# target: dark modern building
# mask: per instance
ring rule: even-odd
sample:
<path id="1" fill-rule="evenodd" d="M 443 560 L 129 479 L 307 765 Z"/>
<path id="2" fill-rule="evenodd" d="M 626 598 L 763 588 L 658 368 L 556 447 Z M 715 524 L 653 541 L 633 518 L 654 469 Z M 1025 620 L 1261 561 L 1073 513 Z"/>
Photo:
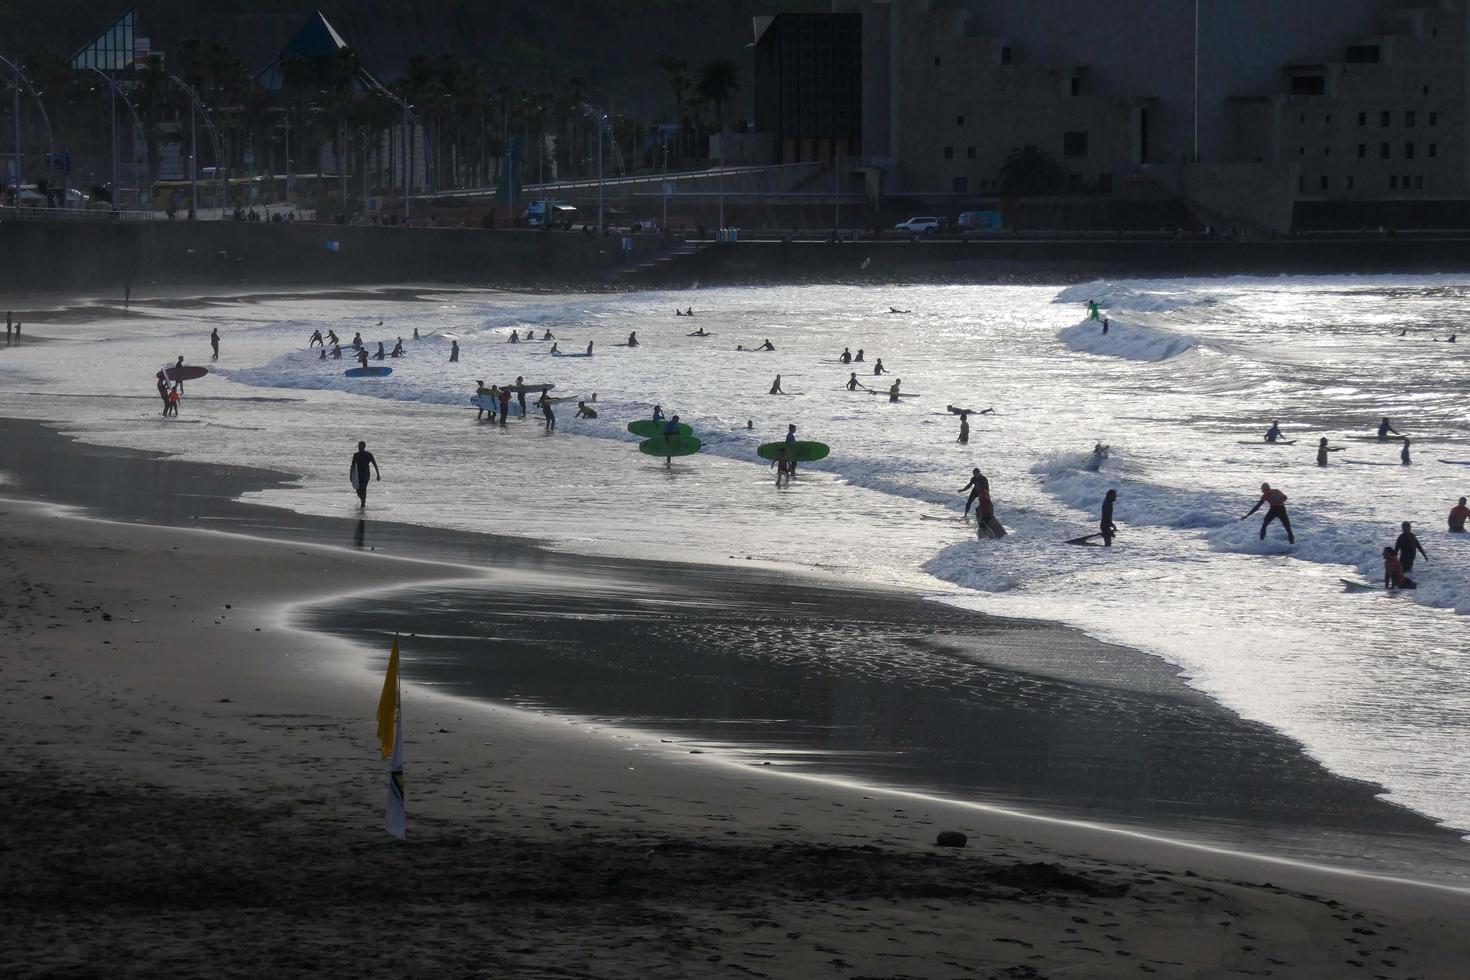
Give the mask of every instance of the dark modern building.
<path id="1" fill-rule="evenodd" d="M 754 87 L 756 131 L 772 135 L 776 161 L 785 163 L 824 160 L 862 153 L 862 19 L 859 13 L 819 14 L 784 13 L 758 22 L 754 64 Z"/>

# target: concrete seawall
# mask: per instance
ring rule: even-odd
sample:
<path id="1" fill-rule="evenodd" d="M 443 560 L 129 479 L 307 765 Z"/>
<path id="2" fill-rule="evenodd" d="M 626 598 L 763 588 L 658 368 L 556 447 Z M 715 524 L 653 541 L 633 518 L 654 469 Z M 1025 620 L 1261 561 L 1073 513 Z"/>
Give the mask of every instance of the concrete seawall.
<path id="1" fill-rule="evenodd" d="M 672 249 L 660 236 L 637 235 L 630 263 L 626 264 L 619 237 L 524 230 L 377 228 L 306 224 L 278 225 L 229 222 L 69 223 L 6 221 L 0 213 L 0 265 L 11 288 L 24 292 L 120 290 L 123 284 L 284 286 L 440 282 L 522 289 L 681 288 L 698 285 L 819 282 L 865 283 L 1051 281 L 1099 277 L 1470 272 L 1470 239 L 1362 239 L 1249 242 L 1134 240 L 859 241 L 833 245 L 818 242 L 746 241 L 700 247 L 660 262 L 650 261 Z"/>

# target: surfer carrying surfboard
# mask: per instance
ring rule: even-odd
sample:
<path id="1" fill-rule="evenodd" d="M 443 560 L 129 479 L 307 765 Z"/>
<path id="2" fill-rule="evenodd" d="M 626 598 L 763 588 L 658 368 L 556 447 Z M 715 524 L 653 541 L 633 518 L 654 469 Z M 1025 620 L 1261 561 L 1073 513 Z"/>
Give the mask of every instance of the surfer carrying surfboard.
<path id="1" fill-rule="evenodd" d="M 381 481 L 381 475 L 374 456 L 366 450 L 366 441 L 358 441 L 358 451 L 352 456 L 350 471 L 350 480 L 360 499 L 360 507 L 365 509 L 369 477 L 369 468 Z"/>
<path id="2" fill-rule="evenodd" d="M 493 389 L 487 389 L 484 384 L 483 380 L 476 380 L 477 388 L 476 393 L 477 397 L 492 399 L 492 404 L 495 397 L 495 393 Z M 493 408 L 488 409 L 481 405 L 477 405 L 477 422 L 482 421 L 487 411 L 489 412 L 489 419 L 492 424 L 495 420 L 495 412 Z"/>
<path id="3" fill-rule="evenodd" d="M 1259 539 L 1264 540 L 1268 526 L 1274 520 L 1279 520 L 1285 530 L 1289 543 L 1294 544 L 1294 537 L 1285 506 L 1287 496 L 1281 491 L 1263 482 L 1261 486 L 1261 497 L 1253 507 L 1239 520 L 1246 520 L 1264 505 L 1269 505 L 1259 533 Z"/>
<path id="4" fill-rule="evenodd" d="M 1113 519 L 1114 504 L 1117 498 L 1117 490 L 1109 489 L 1105 495 L 1101 508 L 1099 527 L 1104 546 L 1111 546 L 1113 538 L 1117 534 L 1117 529 Z"/>
<path id="5" fill-rule="evenodd" d="M 524 381 L 522 376 L 517 376 L 515 380 L 515 387 L 518 403 L 521 410 L 521 416 L 524 420 L 526 416 L 526 394 L 524 386 Z"/>

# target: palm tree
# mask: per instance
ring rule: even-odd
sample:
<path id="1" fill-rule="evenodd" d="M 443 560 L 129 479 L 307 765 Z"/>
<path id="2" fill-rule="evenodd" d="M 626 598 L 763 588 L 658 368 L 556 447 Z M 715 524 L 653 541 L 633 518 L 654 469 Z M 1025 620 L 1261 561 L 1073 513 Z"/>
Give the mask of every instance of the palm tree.
<path id="1" fill-rule="evenodd" d="M 697 89 L 700 95 L 711 103 L 714 108 L 716 124 L 723 135 L 724 109 L 726 104 L 740 88 L 739 79 L 739 66 L 732 60 L 725 58 L 717 58 L 708 62 L 701 68 Z"/>
<path id="2" fill-rule="evenodd" d="M 1002 163 L 997 175 L 1001 194 L 1007 196 L 1042 196 L 1060 192 L 1065 184 L 1065 173 L 1052 156 L 1035 144 L 1027 144 L 1013 149 Z"/>

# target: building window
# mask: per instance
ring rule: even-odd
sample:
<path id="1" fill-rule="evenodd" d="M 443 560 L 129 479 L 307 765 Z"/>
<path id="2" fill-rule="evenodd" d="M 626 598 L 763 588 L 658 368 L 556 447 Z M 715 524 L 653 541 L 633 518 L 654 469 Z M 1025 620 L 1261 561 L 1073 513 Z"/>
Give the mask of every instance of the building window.
<path id="1" fill-rule="evenodd" d="M 1424 183 L 1424 177 L 1421 175 L 1416 175 L 1414 182 L 1415 189 L 1419 190 L 1423 189 Z"/>
<path id="2" fill-rule="evenodd" d="M 1291 77 L 1291 95 L 1320 95 L 1325 93 L 1325 76 L 1319 75 L 1299 75 Z"/>
<path id="3" fill-rule="evenodd" d="M 1324 147 L 1324 155 L 1330 156 L 1331 152 L 1331 146 L 1329 145 Z"/>
<path id="4" fill-rule="evenodd" d="M 968 177 L 960 176 L 962 177 L 954 177 L 952 183 L 952 190 L 956 193 L 968 193 Z"/>
<path id="5" fill-rule="evenodd" d="M 1367 111 L 1360 111 L 1358 114 L 1358 126 L 1364 126 L 1367 124 Z"/>
<path id="6" fill-rule="evenodd" d="M 1430 90 L 1427 84 L 1422 87 L 1422 95 L 1427 96 Z"/>
<path id="7" fill-rule="evenodd" d="M 1010 46 L 1002 46 L 1000 50 L 1000 63 L 1003 65 L 1007 65 L 1011 64 L 1011 50 Z"/>
<path id="8" fill-rule="evenodd" d="M 1299 147 L 1299 156 L 1305 156 L 1305 147 Z"/>
<path id="9" fill-rule="evenodd" d="M 1398 180 L 1397 176 L 1390 175 L 1389 180 L 1389 186 L 1390 190 L 1396 190 L 1398 187 Z"/>
<path id="10" fill-rule="evenodd" d="M 1406 110 L 1404 113 L 1404 127 L 1414 127 L 1416 124 L 1416 112 L 1413 110 Z"/>
<path id="11" fill-rule="evenodd" d="M 1324 115 L 1324 124 L 1330 125 L 1331 121 L 1331 113 Z"/>
<path id="12" fill-rule="evenodd" d="M 955 123 L 957 127 L 963 127 L 965 124 L 965 117 L 962 115 L 958 115 L 955 117 L 956 121 Z"/>
<path id="13" fill-rule="evenodd" d="M 1384 142 L 1380 144 L 1380 151 L 1379 158 L 1385 160 L 1390 158 L 1390 143 Z"/>
<path id="14" fill-rule="evenodd" d="M 969 146 L 966 150 L 966 158 L 972 160 L 976 159 L 977 151 L 975 146 Z"/>
<path id="15" fill-rule="evenodd" d="M 1306 182 L 1307 178 L 1303 175 L 1299 175 L 1298 182 L 1298 188 L 1299 192 L 1305 192 L 1306 188 Z"/>
<path id="16" fill-rule="evenodd" d="M 1366 144 L 1358 144 L 1357 149 L 1357 156 L 1360 158 L 1366 158 Z"/>
<path id="17" fill-rule="evenodd" d="M 1099 175 L 1097 183 L 1098 190 L 1101 192 L 1111 192 L 1112 188 L 1112 173 L 1104 173 Z"/>
<path id="18" fill-rule="evenodd" d="M 1414 159 L 1415 155 L 1415 144 L 1411 142 L 1406 142 L 1404 145 L 1403 159 Z"/>
<path id="19" fill-rule="evenodd" d="M 1431 158 L 1437 158 L 1437 144 L 1431 143 L 1427 145 L 1427 156 Z"/>
<path id="20" fill-rule="evenodd" d="M 1305 114 L 1299 115 L 1299 122 L 1305 125 L 1306 118 Z"/>
<path id="21" fill-rule="evenodd" d="M 944 159 L 949 160 L 953 159 L 954 155 L 954 150 L 953 146 L 945 146 L 943 149 L 943 155 Z"/>
<path id="22" fill-rule="evenodd" d="M 1088 154 L 1088 133 L 1084 131 L 1064 132 L 1063 139 L 1063 154 L 1065 159 L 1085 159 Z"/>
<path id="23" fill-rule="evenodd" d="M 1319 182 L 1319 189 L 1323 191 L 1328 190 L 1329 178 L 1325 175 L 1320 177 Z"/>
<path id="24" fill-rule="evenodd" d="M 1354 180 L 1353 176 L 1349 175 L 1344 177 L 1344 190 L 1352 190 L 1354 186 Z"/>
<path id="25" fill-rule="evenodd" d="M 1071 96 L 1076 97 L 1080 95 L 1080 77 L 1073 75 L 1070 80 L 1070 92 Z"/>
<path id="26" fill-rule="evenodd" d="M 935 56 L 933 62 L 935 67 L 941 66 L 941 56 Z"/>
<path id="27" fill-rule="evenodd" d="M 1377 63 L 1381 61 L 1381 49 L 1379 45 L 1349 45 L 1346 49 L 1346 55 L 1345 60 L 1349 63 Z"/>
<path id="28" fill-rule="evenodd" d="M 1432 127 L 1437 126 L 1437 112 L 1428 112 L 1428 125 Z"/>
<path id="29" fill-rule="evenodd" d="M 1391 112 L 1388 110 L 1382 110 L 1380 113 L 1380 127 L 1388 127 L 1391 123 Z"/>

